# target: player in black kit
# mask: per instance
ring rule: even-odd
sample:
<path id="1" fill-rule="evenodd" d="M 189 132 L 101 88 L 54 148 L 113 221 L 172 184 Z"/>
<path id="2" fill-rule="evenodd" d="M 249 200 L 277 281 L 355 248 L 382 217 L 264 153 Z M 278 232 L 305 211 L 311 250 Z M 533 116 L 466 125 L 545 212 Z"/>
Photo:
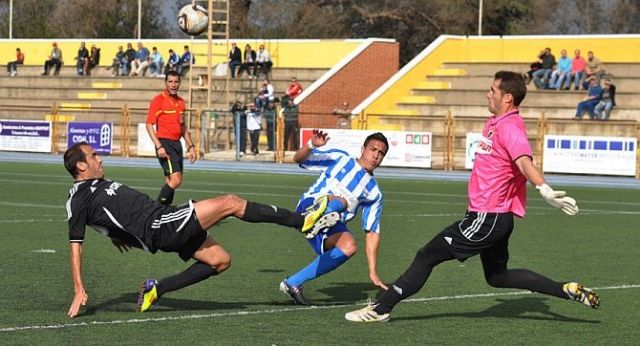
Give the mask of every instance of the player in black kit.
<path id="1" fill-rule="evenodd" d="M 269 222 L 291 227 L 308 232 L 319 230 L 312 225 L 332 226 L 321 217 L 326 207 L 326 201 L 315 205 L 303 215 L 281 208 L 247 201 L 233 194 L 229 194 L 196 202 L 191 200 L 181 206 L 165 206 L 147 196 L 122 184 L 104 178 L 104 171 L 101 159 L 89 144 L 82 142 L 72 146 L 64 153 L 64 165 L 75 181 L 66 204 L 68 214 L 71 269 L 75 294 L 67 316 L 72 318 L 78 315 L 80 308 L 86 304 L 88 297 L 83 284 L 81 266 L 82 246 L 86 225 L 111 238 L 112 242 L 122 253 L 134 247 L 153 253 L 158 251 L 175 252 L 186 262 L 192 257 L 197 262 L 180 273 L 157 281 L 150 279 L 143 282 L 138 303 L 138 311 L 145 311 L 152 307 L 163 294 L 194 284 L 226 270 L 230 265 L 230 255 L 205 231 L 229 215 L 247 222 Z"/>

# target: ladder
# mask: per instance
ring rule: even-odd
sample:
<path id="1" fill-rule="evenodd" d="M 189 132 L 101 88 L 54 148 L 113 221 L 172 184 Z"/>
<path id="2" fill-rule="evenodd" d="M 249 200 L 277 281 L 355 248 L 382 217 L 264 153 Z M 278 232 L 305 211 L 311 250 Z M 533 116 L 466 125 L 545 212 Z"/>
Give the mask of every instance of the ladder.
<path id="1" fill-rule="evenodd" d="M 227 55 L 230 49 L 229 35 L 230 13 L 230 0 L 192 0 L 192 4 L 198 2 L 202 4 L 206 3 L 209 21 L 208 30 L 203 35 L 206 33 L 207 37 L 206 70 L 206 75 L 199 82 L 200 85 L 194 87 L 199 89 L 206 89 L 206 112 L 212 111 L 212 93 L 213 73 L 212 68 L 213 47 L 215 41 L 223 41 L 226 48 L 222 54 L 214 54 L 217 55 L 222 55 L 220 60 L 227 61 Z M 229 73 L 226 73 L 224 83 L 225 106 L 230 104 L 231 96 L 229 88 L 230 80 Z M 190 108 L 193 103 L 193 92 L 194 86 L 193 82 L 193 73 L 189 74 L 189 102 Z M 230 124 L 225 124 L 225 128 L 230 132 Z M 193 46 L 193 35 L 190 42 Z M 229 149 L 227 143 L 224 149 Z"/>

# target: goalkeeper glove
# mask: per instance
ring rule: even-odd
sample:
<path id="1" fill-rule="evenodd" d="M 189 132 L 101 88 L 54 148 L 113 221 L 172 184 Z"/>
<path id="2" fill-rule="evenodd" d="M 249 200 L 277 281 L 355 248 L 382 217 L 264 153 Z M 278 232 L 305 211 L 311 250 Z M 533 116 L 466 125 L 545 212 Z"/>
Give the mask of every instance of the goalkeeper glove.
<path id="1" fill-rule="evenodd" d="M 579 210 L 577 205 L 575 199 L 568 197 L 564 191 L 554 191 L 550 186 L 545 183 L 542 184 L 535 187 L 540 191 L 541 196 L 546 200 L 547 204 L 548 203 L 554 207 L 560 209 L 564 212 L 569 215 L 573 215 L 577 214 Z"/>

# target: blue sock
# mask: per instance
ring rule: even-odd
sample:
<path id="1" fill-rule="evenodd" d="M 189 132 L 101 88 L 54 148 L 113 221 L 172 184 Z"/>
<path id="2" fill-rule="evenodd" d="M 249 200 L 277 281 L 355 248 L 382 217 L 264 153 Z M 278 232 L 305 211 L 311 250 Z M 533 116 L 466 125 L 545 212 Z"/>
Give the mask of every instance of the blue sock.
<path id="1" fill-rule="evenodd" d="M 350 258 L 341 251 L 337 246 L 332 249 L 317 257 L 306 267 L 286 279 L 287 284 L 294 286 L 300 286 L 308 281 L 323 275 L 337 268 Z"/>
<path id="2" fill-rule="evenodd" d="M 339 212 L 344 211 L 345 207 L 339 199 L 333 199 L 328 202 L 328 203 L 327 207 L 325 211 L 325 214 L 333 212 Z"/>

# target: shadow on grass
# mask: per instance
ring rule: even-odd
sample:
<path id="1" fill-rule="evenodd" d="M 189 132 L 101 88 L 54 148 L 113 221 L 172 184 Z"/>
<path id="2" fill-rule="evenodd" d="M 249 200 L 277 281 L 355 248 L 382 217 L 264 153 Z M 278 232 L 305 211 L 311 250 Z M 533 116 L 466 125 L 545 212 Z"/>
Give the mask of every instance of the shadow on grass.
<path id="1" fill-rule="evenodd" d="M 282 269 L 260 269 L 256 271 L 260 273 L 281 273 L 285 271 Z"/>
<path id="2" fill-rule="evenodd" d="M 597 320 L 589 320 L 570 317 L 566 316 L 550 311 L 549 305 L 546 304 L 547 298 L 541 297 L 524 297 L 517 299 L 496 299 L 498 304 L 478 312 L 456 313 L 443 313 L 409 317 L 396 317 L 392 315 L 392 320 L 398 321 L 423 320 L 442 318 L 458 317 L 475 318 L 486 318 L 486 317 L 534 320 L 545 321 L 574 322 L 583 323 L 602 323 Z M 591 312 L 589 308 L 585 306 L 585 312 Z"/>
<path id="3" fill-rule="evenodd" d="M 190 299 L 180 299 L 163 296 L 158 305 L 151 310 L 156 311 L 196 311 L 237 310 L 244 309 L 251 305 L 267 305 L 271 302 L 227 302 L 209 301 Z M 138 295 L 134 293 L 126 293 L 112 299 L 104 301 L 98 304 L 90 306 L 82 315 L 92 315 L 97 313 L 106 311 L 125 312 L 132 312 L 136 311 L 136 303 Z"/>
<path id="4" fill-rule="evenodd" d="M 382 291 L 369 282 L 363 283 L 349 283 L 345 282 L 337 283 L 328 283 L 328 286 L 317 290 L 320 292 L 326 294 L 329 298 L 313 300 L 315 302 L 321 302 L 328 303 L 332 305 L 339 304 L 352 303 L 355 301 L 363 301 L 368 298 L 372 297 L 372 293 L 376 292 L 376 297 L 371 299 L 378 298 Z"/>

